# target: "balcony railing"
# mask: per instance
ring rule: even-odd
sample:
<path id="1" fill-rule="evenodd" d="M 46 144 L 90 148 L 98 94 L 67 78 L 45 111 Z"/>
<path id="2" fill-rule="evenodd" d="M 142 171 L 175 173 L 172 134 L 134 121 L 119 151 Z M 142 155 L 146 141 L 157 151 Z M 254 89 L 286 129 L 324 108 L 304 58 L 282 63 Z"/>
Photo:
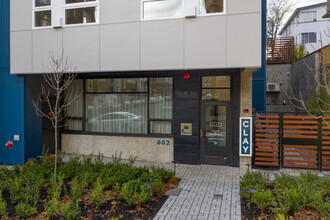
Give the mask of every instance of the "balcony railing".
<path id="1" fill-rule="evenodd" d="M 267 64 L 289 64 L 294 62 L 294 39 L 293 37 L 291 38 L 281 38 L 271 39 L 267 39 Z"/>

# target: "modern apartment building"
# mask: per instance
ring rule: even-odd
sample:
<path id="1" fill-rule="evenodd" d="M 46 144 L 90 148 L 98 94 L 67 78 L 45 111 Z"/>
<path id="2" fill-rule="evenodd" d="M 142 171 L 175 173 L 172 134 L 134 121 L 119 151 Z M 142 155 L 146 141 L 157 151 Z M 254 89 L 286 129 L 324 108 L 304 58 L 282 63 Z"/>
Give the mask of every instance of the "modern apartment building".
<path id="1" fill-rule="evenodd" d="M 49 52 L 59 56 L 64 52 L 79 73 L 71 88 L 81 92 L 79 103 L 66 111 L 64 116 L 73 119 L 70 125 L 61 130 L 61 150 L 66 153 L 95 154 L 102 153 L 105 157 L 121 152 L 124 159 L 132 155 L 139 160 L 166 162 L 177 161 L 182 163 L 238 166 L 250 158 L 239 157 L 239 117 L 250 117 L 252 113 L 252 74 L 262 67 L 262 18 L 265 13 L 265 1 L 253 0 L 240 1 L 236 0 L 87 0 L 11 0 L 10 29 L 10 74 L 24 79 L 24 142 L 23 150 L 32 146 L 40 152 L 42 144 L 51 145 L 51 131 L 46 120 L 35 116 L 32 103 L 40 93 L 40 86 L 43 82 L 42 74 L 49 61 Z"/>

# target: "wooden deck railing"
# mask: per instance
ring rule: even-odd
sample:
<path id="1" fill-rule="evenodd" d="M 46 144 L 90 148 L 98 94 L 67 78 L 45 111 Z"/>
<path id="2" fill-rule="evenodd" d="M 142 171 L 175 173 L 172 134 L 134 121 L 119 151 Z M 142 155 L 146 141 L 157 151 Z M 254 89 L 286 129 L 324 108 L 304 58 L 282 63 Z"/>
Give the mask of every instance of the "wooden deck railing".
<path id="1" fill-rule="evenodd" d="M 267 39 L 267 64 L 289 64 L 294 62 L 294 38 L 276 38 L 275 40 L 271 39 Z"/>

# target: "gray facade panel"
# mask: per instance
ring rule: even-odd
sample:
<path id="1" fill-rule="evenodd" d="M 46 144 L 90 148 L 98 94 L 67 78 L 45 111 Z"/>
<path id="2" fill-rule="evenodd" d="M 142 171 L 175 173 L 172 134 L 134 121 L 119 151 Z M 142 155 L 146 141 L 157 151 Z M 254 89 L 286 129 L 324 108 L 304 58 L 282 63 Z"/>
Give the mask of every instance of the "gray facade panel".
<path id="1" fill-rule="evenodd" d="M 10 3 L 10 9 L 11 15 L 15 16 L 11 16 L 10 23 L 11 31 L 31 30 L 32 26 L 32 0 L 11 0 Z"/>
<path id="2" fill-rule="evenodd" d="M 140 6 L 141 2 L 139 1 L 125 0 L 100 0 L 100 20 L 101 24 L 126 22 L 139 21 L 140 19 Z"/>
<path id="3" fill-rule="evenodd" d="M 101 59 L 101 71 L 104 70 L 105 71 L 110 69 L 115 70 L 138 70 L 140 67 L 140 22 L 135 22 L 133 23 L 112 24 L 106 25 L 102 25 L 100 33 L 100 44 L 102 45 L 100 49 Z"/>
<path id="4" fill-rule="evenodd" d="M 183 69 L 183 41 L 184 19 L 170 19 L 172 20 L 167 20 L 147 21 L 141 22 L 141 69 L 148 70 L 171 69 Z"/>
<path id="5" fill-rule="evenodd" d="M 18 73 L 27 73 L 32 72 L 32 31 L 21 31 L 17 32 L 11 32 L 11 39 L 10 43 L 11 47 L 11 72 Z"/>
<path id="6" fill-rule="evenodd" d="M 84 72 L 95 71 L 99 71 L 100 54 L 99 53 L 99 38 L 100 34 L 99 31 L 100 27 L 97 25 L 90 25 L 86 26 L 70 28 L 63 28 L 63 46 L 65 53 L 65 55 L 69 57 L 72 61 L 73 65 L 77 67 L 77 71 Z"/>
<path id="7" fill-rule="evenodd" d="M 213 16 L 211 17 L 201 17 L 197 19 L 186 19 L 185 22 L 185 69 L 196 68 L 217 68 L 223 66 L 225 66 L 226 62 L 226 16 Z"/>
<path id="8" fill-rule="evenodd" d="M 32 33 L 32 39 L 33 37 L 32 44 L 34 45 L 33 50 L 33 71 L 36 72 L 44 72 L 44 67 L 48 67 L 46 66 L 49 65 L 50 59 L 50 53 L 54 53 L 54 55 L 58 57 L 62 52 L 63 45 L 62 36 L 63 31 L 60 29 L 41 29 L 39 30 L 34 30 Z"/>

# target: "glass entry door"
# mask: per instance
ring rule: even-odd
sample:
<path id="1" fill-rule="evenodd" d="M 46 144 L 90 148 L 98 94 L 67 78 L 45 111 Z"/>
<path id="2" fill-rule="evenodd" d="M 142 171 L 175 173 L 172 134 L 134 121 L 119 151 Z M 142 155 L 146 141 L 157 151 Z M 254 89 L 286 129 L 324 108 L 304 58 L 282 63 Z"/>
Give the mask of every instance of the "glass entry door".
<path id="1" fill-rule="evenodd" d="M 202 102 L 201 121 L 200 139 L 201 143 L 201 162 L 205 164 L 224 165 L 228 165 L 231 145 L 231 133 L 230 112 L 229 105 L 217 103 L 207 102 Z"/>

